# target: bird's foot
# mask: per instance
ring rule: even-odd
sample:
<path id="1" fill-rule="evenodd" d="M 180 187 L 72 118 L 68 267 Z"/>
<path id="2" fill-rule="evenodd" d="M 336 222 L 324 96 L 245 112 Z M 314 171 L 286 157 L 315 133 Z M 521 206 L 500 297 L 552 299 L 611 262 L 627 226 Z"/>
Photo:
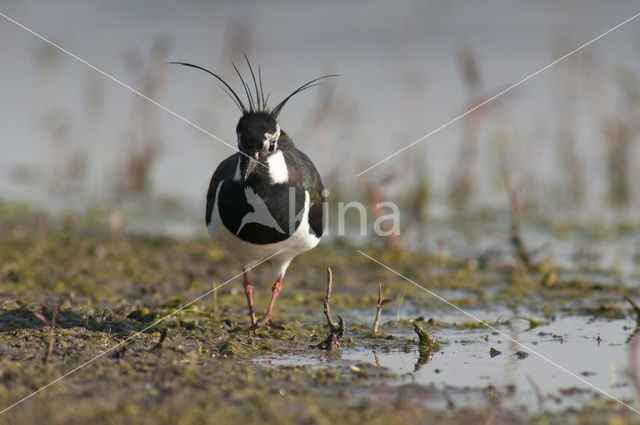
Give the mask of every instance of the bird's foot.
<path id="1" fill-rule="evenodd" d="M 275 322 L 270 318 L 269 317 L 266 324 L 270 327 L 274 329 L 280 330 L 284 330 L 285 328 L 285 327 Z"/>
<path id="2" fill-rule="evenodd" d="M 263 319 L 245 329 L 247 332 L 251 332 L 263 327 L 268 326 L 274 329 L 280 330 L 284 330 L 285 329 L 282 325 L 278 324 L 275 322 L 269 317 L 264 317 Z"/>

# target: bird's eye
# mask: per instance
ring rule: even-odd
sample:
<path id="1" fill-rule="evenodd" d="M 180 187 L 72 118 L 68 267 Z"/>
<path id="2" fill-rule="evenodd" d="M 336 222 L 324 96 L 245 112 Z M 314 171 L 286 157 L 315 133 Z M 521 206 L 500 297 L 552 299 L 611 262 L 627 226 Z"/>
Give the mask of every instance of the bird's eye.
<path id="1" fill-rule="evenodd" d="M 275 148 L 276 141 L 275 140 L 271 140 L 269 146 L 269 152 L 273 152 Z"/>

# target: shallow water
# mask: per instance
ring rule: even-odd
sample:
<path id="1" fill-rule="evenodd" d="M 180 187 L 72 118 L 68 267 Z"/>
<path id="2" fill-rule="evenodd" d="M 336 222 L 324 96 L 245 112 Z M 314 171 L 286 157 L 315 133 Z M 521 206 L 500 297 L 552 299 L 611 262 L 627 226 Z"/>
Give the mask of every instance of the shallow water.
<path id="1" fill-rule="evenodd" d="M 304 365 L 320 368 L 334 367 L 341 364 L 358 370 L 358 364 L 367 363 L 389 369 L 397 374 L 396 384 L 415 383 L 428 386 L 442 395 L 424 400 L 431 406 L 447 407 L 451 401 L 455 404 L 486 404 L 487 393 L 497 391 L 505 405 L 533 408 L 541 403 L 533 385 L 538 386 L 545 408 L 558 409 L 581 405 L 594 399 L 607 396 L 594 387 L 623 400 L 629 400 L 634 394 L 627 377 L 628 351 L 627 340 L 632 332 L 630 320 L 595 320 L 584 317 L 566 316 L 524 332 L 529 323 L 522 321 L 511 328 L 499 325 L 498 330 L 521 342 L 526 348 L 517 345 L 504 336 L 487 329 L 462 330 L 458 329 L 436 329 L 431 334 L 441 342 L 441 348 L 424 364 L 415 345 L 407 352 L 402 349 L 379 351 L 360 348 L 345 348 L 338 359 L 321 353 L 301 356 L 295 355 L 272 355 L 259 357 L 254 361 L 275 366 L 285 365 Z M 490 353 L 492 347 L 502 353 L 492 357 Z M 517 351 L 525 351 L 528 355 L 517 356 Z M 407 333 L 395 333 L 399 335 L 412 336 Z"/>

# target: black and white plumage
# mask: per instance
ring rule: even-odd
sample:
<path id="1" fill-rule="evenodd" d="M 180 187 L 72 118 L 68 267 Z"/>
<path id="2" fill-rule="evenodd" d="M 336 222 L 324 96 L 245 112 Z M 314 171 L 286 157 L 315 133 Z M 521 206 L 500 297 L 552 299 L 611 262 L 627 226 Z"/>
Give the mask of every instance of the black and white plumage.
<path id="1" fill-rule="evenodd" d="M 224 160 L 218 167 L 212 177 L 207 198 L 206 223 L 211 238 L 222 245 L 246 269 L 281 250 L 271 261 L 278 277 L 283 275 L 293 256 L 317 246 L 323 230 L 322 225 L 322 183 L 319 175 L 310 160 L 301 152 L 296 149 L 287 135 L 283 132 L 278 139 L 279 150 L 267 157 L 265 163 L 269 168 L 258 165 L 245 180 L 242 176 L 243 156 L 237 153 Z M 265 216 L 257 207 L 266 207 L 268 211 Z M 312 178 L 305 188 L 305 175 Z M 257 212 L 258 218 L 246 219 Z M 290 212 L 290 201 L 295 208 Z"/>
<path id="2" fill-rule="evenodd" d="M 283 328 L 271 320 L 271 311 L 281 288 L 282 280 L 290 263 L 295 256 L 316 246 L 323 234 L 323 185 L 319 174 L 310 159 L 295 147 L 290 137 L 280 128 L 277 118 L 284 105 L 296 94 L 315 85 L 317 81 L 328 76 L 313 80 L 301 86 L 271 110 L 267 110 L 267 99 L 264 95 L 260 70 L 257 78 L 247 59 L 254 86 L 250 88 L 234 65 L 247 96 L 246 104 L 227 83 L 214 73 L 198 66 L 180 62 L 176 63 L 204 70 L 222 82 L 228 94 L 242 111 L 242 115 L 237 125 L 238 152 L 222 161 L 213 174 L 208 191 L 205 219 L 210 237 L 228 251 L 242 266 L 244 272 L 244 284 L 251 320 L 250 330 L 266 325 L 276 328 Z M 276 281 L 272 288 L 272 297 L 265 316 L 258 322 L 255 318 L 252 296 L 253 287 L 245 270 L 268 258 L 273 265 Z"/>

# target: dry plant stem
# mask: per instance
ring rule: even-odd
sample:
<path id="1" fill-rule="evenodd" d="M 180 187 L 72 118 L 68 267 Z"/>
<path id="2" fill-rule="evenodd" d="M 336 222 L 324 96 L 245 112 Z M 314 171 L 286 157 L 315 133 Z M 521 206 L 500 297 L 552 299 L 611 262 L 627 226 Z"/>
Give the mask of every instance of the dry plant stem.
<path id="1" fill-rule="evenodd" d="M 373 329 L 373 334 L 377 334 L 378 327 L 379 325 L 379 321 L 381 313 L 382 303 L 381 305 L 382 293 L 382 284 L 380 284 L 379 287 L 379 294 L 378 298 L 376 315 L 374 320 Z"/>
<path id="2" fill-rule="evenodd" d="M 404 291 L 398 296 L 396 315 L 396 321 L 399 322 L 400 320 L 400 314 L 401 308 L 405 295 L 405 291 Z"/>
<path id="3" fill-rule="evenodd" d="M 330 308 L 330 301 L 332 290 L 332 272 L 330 268 L 327 268 L 327 288 L 324 303 L 324 313 L 328 323 L 328 324 L 332 329 L 335 325 L 332 320 Z"/>
<path id="4" fill-rule="evenodd" d="M 640 340 L 638 334 L 634 334 L 631 339 L 630 343 L 629 356 L 629 375 L 635 391 L 635 404 L 636 408 L 640 407 L 640 374 L 638 370 L 638 355 Z"/>
<path id="5" fill-rule="evenodd" d="M 345 331 L 345 326 L 343 318 L 338 314 L 338 318 L 339 321 L 337 325 L 332 320 L 330 308 L 330 301 L 332 289 L 332 273 L 330 268 L 327 268 L 327 289 L 324 302 L 324 312 L 329 328 L 329 334 L 325 340 L 318 344 L 311 347 L 334 352 L 339 350 Z"/>
<path id="6" fill-rule="evenodd" d="M 445 242 L 442 238 L 438 238 L 436 242 L 437 242 L 438 250 L 438 256 L 439 264 L 441 271 L 441 275 L 444 276 L 446 272 L 446 264 L 447 260 L 446 253 L 446 247 Z"/>
<path id="7" fill-rule="evenodd" d="M 392 299 L 384 299 L 382 298 L 383 294 L 383 285 L 379 283 L 378 299 L 377 306 L 377 310 L 373 326 L 373 334 L 377 334 L 378 327 L 379 325 L 379 321 L 381 314 L 381 310 L 383 305 L 392 301 Z"/>
<path id="8" fill-rule="evenodd" d="M 447 408 L 449 409 L 453 409 L 455 408 L 455 404 L 453 400 L 447 391 L 446 390 L 442 392 L 442 394 L 445 399 L 447 403 Z"/>
<path id="9" fill-rule="evenodd" d="M 143 194 L 149 191 L 150 185 L 151 172 L 159 157 L 162 141 L 160 117 L 156 108 L 144 99 L 134 98 L 130 114 L 131 118 L 125 141 L 126 147 L 120 174 L 121 186 L 131 194 Z M 138 80 L 138 86 L 142 88 L 145 95 L 153 99 L 160 99 L 165 88 L 165 65 L 170 48 L 169 40 L 158 36 L 154 41 L 148 58 L 133 52 L 125 57 L 125 65 L 134 78 Z"/>
<path id="10" fill-rule="evenodd" d="M 367 180 L 367 190 L 369 197 L 370 206 L 376 219 L 380 219 L 383 215 L 383 211 L 379 205 L 386 197 L 385 196 L 391 185 L 399 178 L 394 173 L 386 176 L 376 184 L 371 184 L 371 182 Z M 400 242 L 395 234 L 387 232 L 389 231 L 387 222 L 383 222 L 382 229 L 386 234 L 386 241 L 389 248 L 396 250 L 400 249 Z"/>
<path id="11" fill-rule="evenodd" d="M 382 367 L 379 355 L 375 352 L 373 353 L 376 364 L 377 367 Z"/>
<path id="12" fill-rule="evenodd" d="M 496 417 L 498 416 L 499 412 L 499 400 L 495 394 L 491 396 L 491 398 L 490 407 L 485 420 L 484 425 L 494 425 L 496 422 Z"/>
<path id="13" fill-rule="evenodd" d="M 636 328 L 640 328 L 640 306 L 636 303 L 628 296 L 624 296 L 624 298 L 632 307 L 635 315 L 636 321 Z"/>
<path id="14" fill-rule="evenodd" d="M 52 317 L 50 322 L 41 312 L 35 312 L 34 315 L 47 327 L 48 331 L 48 348 L 44 358 L 43 359 L 43 363 L 47 363 L 49 359 L 52 355 L 55 344 L 55 329 L 58 313 L 58 304 L 55 304 L 52 309 Z"/>
<path id="15" fill-rule="evenodd" d="M 463 122 L 463 130 L 460 150 L 458 156 L 458 161 L 451 179 L 449 190 L 449 196 L 457 212 L 464 212 L 468 207 L 474 193 L 475 181 L 477 176 L 478 146 L 481 127 L 487 112 L 487 108 L 479 108 L 467 115 Z M 485 101 L 486 97 L 483 93 L 482 80 L 478 62 L 475 53 L 468 47 L 461 47 L 457 52 L 459 68 L 468 91 L 469 100 L 466 110 Z"/>
<path id="16" fill-rule="evenodd" d="M 538 399 L 539 404 L 541 407 L 544 406 L 544 396 L 540 388 L 531 375 L 527 375 L 527 380 L 533 389 Z"/>
<path id="17" fill-rule="evenodd" d="M 531 261 L 522 236 L 520 222 L 520 203 L 516 192 L 513 187 L 510 173 L 506 169 L 504 172 L 504 177 L 506 189 L 509 200 L 511 219 L 511 242 L 515 251 L 516 256 L 524 271 L 528 275 L 531 270 Z"/>
<path id="18" fill-rule="evenodd" d="M 628 206 L 633 199 L 632 192 L 631 163 L 630 159 L 633 144 L 637 139 L 638 132 L 640 128 L 637 123 L 637 115 L 638 105 L 637 96 L 634 100 L 629 99 L 627 108 L 619 109 L 605 118 L 604 126 L 604 132 L 607 143 L 606 155 L 609 181 L 609 197 L 612 203 L 619 207 Z M 636 91 L 621 87 L 623 92 L 631 92 Z"/>

